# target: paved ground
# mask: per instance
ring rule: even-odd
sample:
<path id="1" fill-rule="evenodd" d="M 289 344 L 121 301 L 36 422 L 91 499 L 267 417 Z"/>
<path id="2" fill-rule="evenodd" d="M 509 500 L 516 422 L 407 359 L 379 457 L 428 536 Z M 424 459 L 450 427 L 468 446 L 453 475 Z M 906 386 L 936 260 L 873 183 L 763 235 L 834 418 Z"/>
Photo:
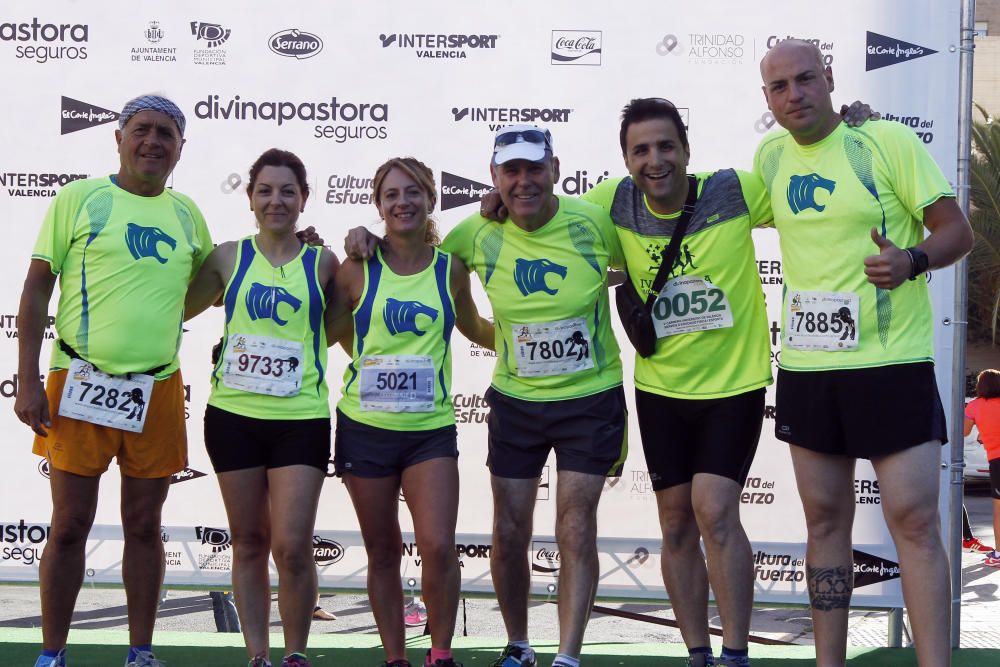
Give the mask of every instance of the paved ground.
<path id="1" fill-rule="evenodd" d="M 980 556 L 963 554 L 961 647 L 1000 648 L 1000 569 L 984 567 Z M 179 590 L 168 590 L 157 620 L 157 630 L 197 631 L 214 632 L 216 627 L 208 592 Z M 587 629 L 587 640 L 595 642 L 681 642 L 679 632 L 671 627 L 595 613 Z M 123 592 L 119 589 L 84 588 L 79 599 L 72 627 L 83 629 L 127 629 Z M 803 644 L 812 644 L 811 624 L 807 608 L 755 608 L 750 632 L 756 636 Z M 337 620 L 313 623 L 313 633 L 373 633 L 377 630 L 365 595 L 337 594 L 322 596 L 322 606 L 337 615 Z M 495 599 L 472 598 L 464 600 L 459 610 L 458 633 L 478 637 L 496 637 L 499 648 L 505 635 Z M 0 627 L 32 628 L 39 625 L 38 591 L 34 586 L 0 585 L 0 594 L 5 602 L 0 607 Z M 851 613 L 849 644 L 856 646 L 886 646 L 888 634 L 888 618 L 885 612 L 856 610 Z M 529 620 L 533 638 L 552 639 L 558 637 L 555 605 L 545 601 L 534 601 L 531 606 Z M 976 536 L 993 545 L 991 500 L 982 494 L 967 496 L 967 505 Z M 604 605 L 612 609 L 638 613 L 665 620 L 674 618 L 670 606 L 662 604 L 619 603 Z M 275 604 L 272 608 L 272 625 L 275 631 L 281 631 Z M 419 634 L 423 628 L 412 628 L 411 633 Z"/>

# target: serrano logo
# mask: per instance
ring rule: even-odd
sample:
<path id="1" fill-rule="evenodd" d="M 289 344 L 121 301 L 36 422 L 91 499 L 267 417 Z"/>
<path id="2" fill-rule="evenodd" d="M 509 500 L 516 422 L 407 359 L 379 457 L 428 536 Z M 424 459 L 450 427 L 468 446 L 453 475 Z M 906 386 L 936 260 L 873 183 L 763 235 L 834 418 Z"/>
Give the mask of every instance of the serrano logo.
<path id="1" fill-rule="evenodd" d="M 38 471 L 40 475 L 47 479 L 51 478 L 50 477 L 50 464 L 47 458 L 42 458 L 39 462 L 38 467 Z"/>
<path id="2" fill-rule="evenodd" d="M 389 297 L 386 301 L 383 311 L 383 319 L 391 335 L 407 332 L 413 333 L 417 336 L 423 336 L 426 332 L 418 327 L 416 320 L 419 314 L 430 318 L 432 322 L 437 320 L 438 314 L 437 310 L 418 301 L 402 301 Z"/>
<path id="3" fill-rule="evenodd" d="M 870 71 L 927 56 L 937 53 L 937 51 L 929 48 L 873 32 L 867 30 L 866 71 Z"/>
<path id="4" fill-rule="evenodd" d="M 148 257 L 154 258 L 161 264 L 165 264 L 168 260 L 159 254 L 158 243 L 165 243 L 172 249 L 176 249 L 176 241 L 157 227 L 145 227 L 131 222 L 127 224 L 125 234 L 127 247 L 135 260 Z"/>
<path id="5" fill-rule="evenodd" d="M 270 319 L 280 326 L 285 326 L 288 322 L 278 314 L 278 305 L 283 303 L 291 306 L 294 312 L 298 312 L 302 302 L 284 288 L 277 286 L 268 286 L 260 283 L 254 282 L 249 289 L 245 298 L 245 304 L 251 320 L 255 321 L 260 318 Z"/>
<path id="6" fill-rule="evenodd" d="M 345 549 L 338 542 L 314 535 L 313 538 L 313 554 L 315 563 L 319 565 L 331 565 L 340 561 L 345 556 Z"/>
<path id="7" fill-rule="evenodd" d="M 70 98 L 62 96 L 61 101 L 61 131 L 62 135 L 93 127 L 118 120 L 119 113 Z"/>
<path id="8" fill-rule="evenodd" d="M 383 48 L 413 49 L 418 58 L 468 58 L 467 49 L 495 49 L 499 36 L 494 34 L 438 34 L 416 33 L 397 33 L 387 34 L 383 33 L 378 36 Z"/>
<path id="9" fill-rule="evenodd" d="M 492 185 L 482 183 L 446 172 L 442 172 L 441 201 L 441 207 L 443 211 L 477 202 L 481 199 L 483 195 L 493 189 Z"/>
<path id="10" fill-rule="evenodd" d="M 602 49 L 602 31 L 566 30 L 552 30 L 551 58 L 550 63 L 554 65 L 600 65 Z"/>
<path id="11" fill-rule="evenodd" d="M 532 541 L 532 556 L 531 561 L 533 573 L 553 577 L 557 577 L 560 568 L 561 558 L 557 543 L 545 541 Z"/>
<path id="12" fill-rule="evenodd" d="M 835 182 L 814 173 L 802 176 L 796 175 L 791 176 L 787 192 L 787 201 L 794 215 L 811 208 L 821 213 L 827 205 L 816 203 L 816 190 L 820 189 L 826 191 L 828 195 L 832 195 L 835 189 Z"/>
<path id="13" fill-rule="evenodd" d="M 271 36 L 268 43 L 270 50 L 278 55 L 300 59 L 306 59 L 316 55 L 323 49 L 323 42 L 317 35 L 295 28 L 280 31 Z"/>
<path id="14" fill-rule="evenodd" d="M 556 295 L 559 288 L 550 288 L 546 282 L 546 276 L 553 273 L 565 279 L 567 275 L 567 267 L 556 264 L 545 258 L 533 260 L 519 258 L 515 260 L 514 281 L 523 296 L 539 292 L 544 292 L 550 295 Z"/>

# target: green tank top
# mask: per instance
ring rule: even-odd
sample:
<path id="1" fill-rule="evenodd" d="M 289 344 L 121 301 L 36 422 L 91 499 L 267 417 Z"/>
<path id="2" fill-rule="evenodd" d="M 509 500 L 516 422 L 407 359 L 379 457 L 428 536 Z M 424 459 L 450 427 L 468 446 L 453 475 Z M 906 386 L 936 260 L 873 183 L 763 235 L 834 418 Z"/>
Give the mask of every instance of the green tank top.
<path id="1" fill-rule="evenodd" d="M 435 248 L 431 264 L 419 273 L 405 276 L 395 274 L 384 260 L 380 250 L 364 265 L 365 289 L 353 313 L 354 326 L 353 357 L 345 372 L 339 410 L 353 420 L 375 427 L 392 430 L 428 430 L 455 424 L 451 393 L 451 374 L 452 368 L 450 340 L 455 323 L 455 309 L 449 286 L 451 256 Z"/>
<path id="2" fill-rule="evenodd" d="M 222 351 L 212 373 L 209 405 L 252 418 L 293 420 L 329 417 L 330 413 L 326 380 L 327 346 L 323 317 L 325 298 L 318 278 L 320 249 L 304 245 L 296 257 L 282 266 L 273 267 L 257 246 L 254 236 L 239 240 L 233 274 L 224 291 L 225 326 Z"/>

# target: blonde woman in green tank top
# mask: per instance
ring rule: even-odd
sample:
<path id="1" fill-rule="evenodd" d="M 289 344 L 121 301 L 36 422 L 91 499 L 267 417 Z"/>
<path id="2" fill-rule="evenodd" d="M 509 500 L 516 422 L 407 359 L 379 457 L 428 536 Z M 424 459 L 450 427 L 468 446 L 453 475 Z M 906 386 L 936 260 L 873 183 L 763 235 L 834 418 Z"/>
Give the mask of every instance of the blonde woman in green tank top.
<path id="1" fill-rule="evenodd" d="M 258 227 L 257 234 L 219 245 L 210 255 L 189 288 L 185 317 L 192 317 L 220 299 L 226 315 L 222 345 L 211 376 L 211 393 L 205 415 L 205 444 L 218 477 L 229 522 L 233 551 L 233 587 L 251 667 L 270 667 L 268 639 L 271 596 L 268 556 L 272 554 L 278 571 L 280 608 L 285 644 L 284 667 L 309 665 L 305 652 L 317 592 L 317 575 L 312 556 L 312 541 L 318 501 L 330 455 L 330 416 L 326 378 L 327 347 L 324 311 L 331 301 L 338 260 L 328 249 L 303 244 L 296 236 L 296 223 L 310 193 L 305 169 L 297 155 L 273 148 L 260 156 L 251 168 L 247 190 Z"/>
<path id="2" fill-rule="evenodd" d="M 341 343 L 352 359 L 344 375 L 343 397 L 338 404 L 334 459 L 336 471 L 346 484 L 357 513 L 368 556 L 368 592 L 386 655 L 386 665 L 407 667 L 401 579 L 402 538 L 398 518 L 400 490 L 411 512 L 422 567 L 421 587 L 432 641 L 423 664 L 435 667 L 454 667 L 451 646 L 461 580 L 455 548 L 458 495 L 457 441 L 450 387 L 452 330 L 456 327 L 469 339 L 492 350 L 494 337 L 492 324 L 479 316 L 472 298 L 467 270 L 460 260 L 437 249 L 438 236 L 429 215 L 437 201 L 432 171 L 414 158 L 394 158 L 379 167 L 374 178 L 374 201 L 385 224 L 384 244 L 369 261 L 346 260 L 335 280 L 334 308 L 328 311 L 328 340 Z"/>

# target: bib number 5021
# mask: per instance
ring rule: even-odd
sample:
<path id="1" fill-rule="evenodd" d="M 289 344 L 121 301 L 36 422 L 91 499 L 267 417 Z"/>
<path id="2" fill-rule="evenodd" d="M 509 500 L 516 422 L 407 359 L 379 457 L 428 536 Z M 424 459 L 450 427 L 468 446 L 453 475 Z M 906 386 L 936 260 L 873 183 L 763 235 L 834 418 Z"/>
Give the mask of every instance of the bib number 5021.
<path id="1" fill-rule="evenodd" d="M 378 371 L 376 377 L 375 386 L 378 390 L 401 391 L 412 391 L 417 389 L 417 375 L 415 371 L 405 372 L 407 371 Z"/>

